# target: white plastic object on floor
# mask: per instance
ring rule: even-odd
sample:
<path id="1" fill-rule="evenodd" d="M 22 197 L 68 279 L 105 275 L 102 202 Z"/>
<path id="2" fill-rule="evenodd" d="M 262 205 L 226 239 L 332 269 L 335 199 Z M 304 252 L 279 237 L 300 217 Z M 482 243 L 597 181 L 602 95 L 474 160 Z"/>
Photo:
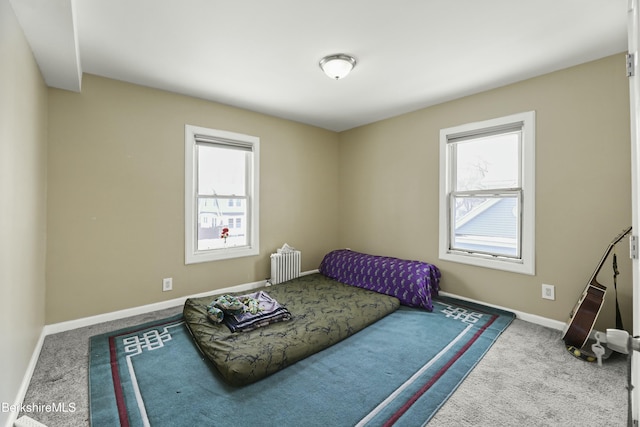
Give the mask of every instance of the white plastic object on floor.
<path id="1" fill-rule="evenodd" d="M 47 427 L 46 425 L 35 420 L 25 415 L 23 415 L 23 416 L 17 419 L 14 423 L 14 427 Z"/>
<path id="2" fill-rule="evenodd" d="M 607 346 L 611 349 L 617 352 L 624 354 L 628 354 L 629 352 L 628 345 L 629 347 L 629 334 L 627 331 L 614 329 L 607 329 L 606 334 Z"/>
<path id="3" fill-rule="evenodd" d="M 596 334 L 597 343 L 596 341 L 596 343 L 592 345 L 592 351 L 596 357 L 597 358 L 597 362 L 599 366 L 602 366 L 602 357 L 605 353 L 605 348 L 601 345 L 600 341 L 599 334 Z"/>

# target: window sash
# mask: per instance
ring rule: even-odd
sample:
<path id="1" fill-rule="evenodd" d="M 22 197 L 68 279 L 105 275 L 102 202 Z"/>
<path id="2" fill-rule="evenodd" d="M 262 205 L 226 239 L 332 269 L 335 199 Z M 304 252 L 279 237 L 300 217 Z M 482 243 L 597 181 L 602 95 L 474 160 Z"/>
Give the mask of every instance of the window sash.
<path id="1" fill-rule="evenodd" d="M 448 250 L 452 253 L 486 256 L 511 260 L 522 260 L 522 226 L 523 222 L 522 195 L 522 189 L 506 189 L 498 192 L 494 190 L 478 191 L 451 192 L 448 199 L 448 210 L 449 214 L 448 229 Z M 456 208 L 456 199 L 486 199 L 487 209 L 501 200 L 515 199 L 516 219 L 515 230 L 515 239 L 497 233 L 493 235 L 458 235 L 458 230 L 469 221 L 474 219 L 466 219 L 463 224 L 458 224 Z M 488 250 L 492 248 L 505 248 L 502 250 Z M 477 210 L 482 211 L 484 206 L 479 206 Z M 513 247 L 514 253 L 509 249 Z"/>
<path id="2" fill-rule="evenodd" d="M 535 275 L 535 110 L 501 117 L 444 128 L 440 130 L 440 145 L 439 236 L 439 259 L 476 266 L 530 275 Z M 452 232 L 451 227 L 456 226 L 450 208 L 453 204 L 452 197 L 470 196 L 475 192 L 486 191 L 485 195 L 495 196 L 512 191 L 519 191 L 518 211 L 514 210 L 518 217 L 517 231 L 518 245 L 517 258 L 485 253 L 492 251 L 466 252 L 457 250 L 461 245 L 451 238 Z M 469 141 L 471 145 L 473 139 L 489 137 L 512 132 L 517 132 L 519 136 L 518 173 L 519 182 L 499 182 L 499 177 L 478 185 L 469 185 L 465 182 L 457 192 L 454 160 L 455 148 L 461 142 Z M 459 176 L 467 181 L 467 175 L 463 173 Z M 513 177 L 513 172 L 504 177 Z M 490 186 L 495 188 L 476 188 Z M 497 209 L 506 208 L 504 205 Z"/>
<path id="3" fill-rule="evenodd" d="M 185 263 L 188 264 L 255 255 L 259 255 L 259 220 L 258 216 L 259 196 L 258 186 L 259 168 L 259 138 L 231 132 L 185 125 Z M 199 148 L 205 146 L 244 151 L 244 172 L 243 194 L 213 194 L 209 191 L 199 192 Z M 231 206 L 221 207 L 224 212 L 215 223 L 215 227 L 223 229 L 223 224 L 230 229 L 230 236 L 227 240 L 227 244 L 220 247 L 213 245 L 199 247 L 200 227 L 200 203 L 205 200 L 217 200 L 222 204 L 228 205 L 232 201 Z M 221 240 L 217 230 L 206 230 L 202 235 L 206 235 L 210 243 L 214 240 Z M 207 226 L 213 227 L 214 218 L 219 214 L 207 212 Z M 230 209 L 242 211 L 238 215 L 232 216 Z M 240 239 L 236 238 L 239 231 L 246 235 Z M 239 188 L 228 187 L 228 190 L 239 191 Z M 234 226 L 229 226 L 229 221 L 233 221 Z"/>
<path id="4" fill-rule="evenodd" d="M 517 164 L 516 181 L 513 185 L 521 189 L 523 179 L 522 172 L 523 151 L 522 150 L 523 136 L 521 127 L 515 130 L 506 127 L 503 132 L 492 132 L 486 133 L 481 131 L 473 133 L 469 132 L 464 139 L 459 139 L 447 140 L 447 148 L 450 152 L 449 157 L 450 161 L 449 166 L 449 173 L 452 191 L 456 191 L 460 184 L 457 182 L 458 174 L 458 167 L 459 161 L 458 152 L 460 143 L 472 143 L 475 141 L 479 142 L 491 136 L 506 136 L 510 134 L 515 134 L 517 138 L 517 149 L 516 160 Z M 500 186 L 490 187 L 495 191 L 500 190 Z M 483 190 L 483 188 L 474 188 L 478 191 Z"/>
<path id="5" fill-rule="evenodd" d="M 244 224 L 250 224 L 250 200 L 246 197 L 228 197 L 206 196 L 197 196 L 196 199 L 198 219 L 195 224 L 195 236 L 196 234 L 194 253 L 207 253 L 211 251 L 217 251 L 226 250 L 232 248 L 248 248 L 250 241 L 250 230 L 248 229 L 240 234 L 238 229 L 240 228 L 239 216 L 245 218 Z M 209 211 L 203 212 L 200 206 L 202 201 L 210 201 L 214 202 L 215 207 Z M 229 228 L 229 236 L 225 241 L 221 237 L 221 232 L 224 227 Z M 234 203 L 229 205 L 228 201 L 244 201 L 245 205 Z M 207 224 L 206 228 L 201 224 Z M 212 216 L 216 219 L 211 221 Z"/>
<path id="6" fill-rule="evenodd" d="M 253 150 L 248 151 L 241 148 L 243 151 L 247 151 L 245 158 L 244 171 L 245 177 L 244 194 L 239 195 L 231 194 L 213 194 L 201 193 L 199 187 L 198 173 L 197 169 L 199 164 L 198 156 L 199 152 L 197 144 L 195 148 L 195 158 L 196 171 L 195 178 L 196 193 L 194 199 L 196 216 L 199 216 L 199 210 L 200 200 L 207 200 L 205 199 L 225 201 L 228 205 L 228 200 L 245 200 L 245 206 L 244 215 L 246 219 L 245 224 L 251 224 L 251 201 L 252 197 L 251 190 L 252 174 Z M 238 239 L 228 239 L 231 244 L 203 249 L 200 237 L 199 221 L 196 219 L 193 225 L 195 238 L 193 244 L 193 250 L 195 254 L 202 254 L 214 251 L 222 251 L 234 248 L 236 249 L 249 248 L 251 244 L 251 228 L 247 229 L 243 243 L 238 244 Z M 230 143 L 226 144 L 216 145 L 227 149 L 236 149 L 239 147 Z"/>
<path id="7" fill-rule="evenodd" d="M 213 195 L 209 192 L 201 190 L 200 173 L 200 148 L 204 145 L 224 149 L 233 150 L 237 149 L 230 145 L 202 144 L 196 144 L 194 149 L 195 185 L 196 196 L 208 196 L 212 195 L 221 197 L 250 196 L 250 191 L 252 179 L 253 150 L 240 150 L 245 151 L 244 164 L 242 165 L 244 177 L 244 185 L 241 194 L 234 194 L 216 193 L 214 190 Z"/>
<path id="8" fill-rule="evenodd" d="M 448 251 L 452 253 L 456 253 L 474 256 L 485 256 L 518 261 L 522 260 L 522 187 L 504 188 L 479 189 L 460 191 L 455 190 L 458 186 L 457 178 L 458 174 L 458 148 L 460 143 L 471 143 L 488 138 L 512 134 L 517 134 L 517 168 L 518 184 L 522 183 L 522 134 L 524 121 L 513 122 L 448 134 L 446 138 L 447 146 L 449 153 L 448 177 L 451 189 L 447 203 L 448 216 L 447 227 L 448 231 L 447 235 Z M 495 199 L 512 198 L 516 196 L 517 215 L 516 220 L 515 253 L 511 254 L 488 250 L 491 239 L 497 244 L 501 239 L 504 247 L 509 246 L 508 242 L 497 236 L 485 236 L 484 240 L 480 238 L 467 238 L 467 243 L 476 240 L 475 245 L 470 243 L 464 247 L 457 242 L 464 240 L 457 237 L 456 230 L 456 217 L 455 200 L 462 198 L 478 198 Z"/>

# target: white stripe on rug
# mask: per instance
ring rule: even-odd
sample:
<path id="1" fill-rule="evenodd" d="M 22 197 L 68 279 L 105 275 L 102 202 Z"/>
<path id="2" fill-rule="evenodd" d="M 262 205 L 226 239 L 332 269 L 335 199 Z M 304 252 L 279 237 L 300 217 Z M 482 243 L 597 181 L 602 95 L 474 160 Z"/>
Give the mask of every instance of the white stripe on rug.
<path id="1" fill-rule="evenodd" d="M 132 365 L 131 358 L 132 355 L 127 356 L 127 363 L 130 376 L 134 390 L 137 403 L 144 427 L 150 427 L 150 425 L 147 414 L 146 410 L 140 391 L 134 369 Z"/>
<path id="2" fill-rule="evenodd" d="M 138 383 L 134 368 L 132 364 L 131 358 L 142 353 L 142 348 L 137 348 L 137 353 L 126 356 L 128 368 L 137 404 L 144 427 L 151 427 L 150 423 Z M 172 340 L 168 330 L 171 328 L 180 326 L 185 323 L 181 321 L 181 322 L 163 328 L 163 333 L 167 334 L 168 340 Z M 161 340 L 154 345 L 147 347 L 149 351 L 164 347 L 164 341 Z"/>
<path id="3" fill-rule="evenodd" d="M 364 426 L 386 407 L 401 393 L 414 382 L 428 369 L 449 351 L 474 325 L 469 324 L 459 335 L 444 348 L 433 358 L 430 360 L 411 377 L 375 408 L 356 425 L 356 427 L 360 427 Z"/>

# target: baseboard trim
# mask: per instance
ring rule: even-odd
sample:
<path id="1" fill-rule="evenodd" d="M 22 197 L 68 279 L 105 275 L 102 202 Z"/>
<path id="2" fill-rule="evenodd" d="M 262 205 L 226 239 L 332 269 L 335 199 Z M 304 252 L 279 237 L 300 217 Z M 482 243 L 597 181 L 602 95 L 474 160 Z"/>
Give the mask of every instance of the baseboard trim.
<path id="1" fill-rule="evenodd" d="M 23 402 L 37 364 L 43 345 L 46 336 L 44 326 L 37 341 L 26 369 L 14 402 L 14 407 L 18 408 Z M 13 427 L 19 415 L 19 411 L 10 411 L 7 421 L 6 427 Z"/>
<path id="2" fill-rule="evenodd" d="M 267 285 L 267 280 L 257 281 L 209 291 L 197 294 L 190 295 L 156 303 L 149 304 L 83 318 L 47 325 L 44 327 L 45 335 L 49 335 L 67 331 L 110 321 L 117 320 L 133 316 L 183 305 L 188 298 L 196 298 L 229 293 L 249 291 Z M 317 273 L 318 269 L 302 272 L 300 276 Z"/>
<path id="3" fill-rule="evenodd" d="M 543 326 L 562 331 L 567 323 L 556 320 L 528 313 L 497 305 L 492 304 L 446 292 L 439 291 L 441 295 L 475 303 L 484 305 L 503 310 L 509 311 L 514 313 L 518 319 Z"/>
<path id="4" fill-rule="evenodd" d="M 228 293 L 248 291 L 260 287 L 265 286 L 266 281 L 262 281 L 252 282 L 192 295 L 180 297 L 174 299 L 116 311 L 88 317 L 52 324 L 44 325 L 42 341 L 44 336 L 92 325 L 120 319 L 178 306 L 183 305 L 188 298 L 197 298 Z M 513 312 L 519 319 L 561 331 L 565 327 L 565 323 L 560 321 L 496 305 L 450 293 L 441 291 L 440 294 L 467 301 L 485 305 L 504 310 Z M 318 272 L 318 270 L 312 270 L 301 273 L 304 275 Z"/>
<path id="5" fill-rule="evenodd" d="M 54 334 L 106 322 L 125 318 L 133 316 L 183 305 L 188 298 L 196 298 L 227 293 L 248 291 L 265 285 L 266 281 L 263 280 L 214 290 L 164 301 L 102 314 L 82 318 L 53 324 L 47 325 L 44 328 L 46 335 Z"/>

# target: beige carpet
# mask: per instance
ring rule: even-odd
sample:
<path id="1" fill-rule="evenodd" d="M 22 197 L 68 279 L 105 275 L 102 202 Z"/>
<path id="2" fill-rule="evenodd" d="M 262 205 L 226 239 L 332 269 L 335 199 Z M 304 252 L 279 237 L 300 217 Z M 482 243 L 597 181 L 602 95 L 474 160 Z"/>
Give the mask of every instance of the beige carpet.
<path id="1" fill-rule="evenodd" d="M 453 395 L 429 423 L 429 427 L 452 426 L 462 427 L 469 426 L 582 426 L 623 427 L 627 425 L 627 360 L 625 355 L 615 353 L 599 367 L 596 363 L 589 363 L 573 357 L 564 347 L 560 332 L 522 321 L 516 320 L 508 328 Z"/>

